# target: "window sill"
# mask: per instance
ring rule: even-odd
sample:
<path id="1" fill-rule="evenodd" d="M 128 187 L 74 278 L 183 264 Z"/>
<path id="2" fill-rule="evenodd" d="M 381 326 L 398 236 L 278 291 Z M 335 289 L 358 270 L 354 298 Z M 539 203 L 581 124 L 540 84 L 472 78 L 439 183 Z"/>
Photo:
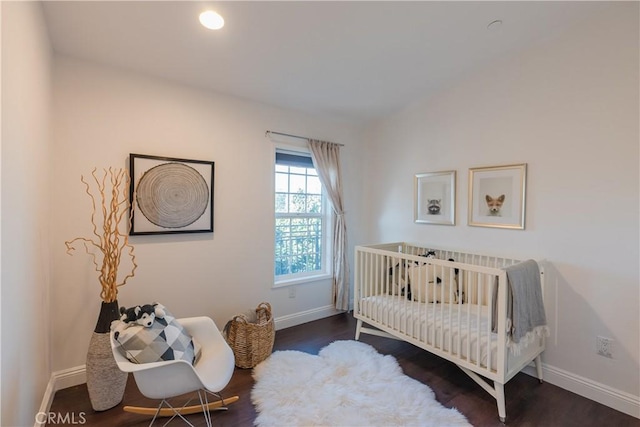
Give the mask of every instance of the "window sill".
<path id="1" fill-rule="evenodd" d="M 273 288 L 278 288 L 314 282 L 322 280 L 331 279 L 332 275 L 331 274 L 323 273 L 324 274 L 313 275 L 301 277 L 290 279 L 276 281 L 273 285 Z"/>

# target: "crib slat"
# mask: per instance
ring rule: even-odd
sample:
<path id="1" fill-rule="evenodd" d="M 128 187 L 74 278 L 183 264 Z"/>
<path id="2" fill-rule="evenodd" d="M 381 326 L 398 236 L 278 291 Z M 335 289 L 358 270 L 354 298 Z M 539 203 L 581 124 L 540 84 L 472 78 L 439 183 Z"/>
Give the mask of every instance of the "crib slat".
<path id="1" fill-rule="evenodd" d="M 471 338 L 470 333 L 466 340 L 466 360 L 471 363 Z M 466 321 L 466 325 L 467 331 L 471 331 L 471 305 L 469 305 Z M 474 273 L 473 278 L 473 283 L 475 284 L 474 291 L 477 295 L 478 277 L 479 273 Z"/>
<path id="2" fill-rule="evenodd" d="M 487 316 L 487 320 L 485 328 L 485 333 L 487 337 L 487 366 L 486 364 L 487 369 L 492 369 L 492 359 L 493 355 L 491 351 L 491 345 L 492 311 L 488 311 Z M 489 277 L 489 284 L 488 288 L 489 300 L 492 301 L 495 284 L 495 277 L 491 276 L 493 277 Z"/>
<path id="3" fill-rule="evenodd" d="M 481 306 L 478 306 L 478 310 L 476 312 L 476 325 L 474 333 L 476 337 L 476 364 L 480 367 L 481 357 L 481 337 L 480 332 L 481 318 L 480 320 L 481 312 Z M 480 278 L 479 288 L 480 300 L 483 301 L 483 293 L 486 281 L 486 275 L 482 274 Z"/>

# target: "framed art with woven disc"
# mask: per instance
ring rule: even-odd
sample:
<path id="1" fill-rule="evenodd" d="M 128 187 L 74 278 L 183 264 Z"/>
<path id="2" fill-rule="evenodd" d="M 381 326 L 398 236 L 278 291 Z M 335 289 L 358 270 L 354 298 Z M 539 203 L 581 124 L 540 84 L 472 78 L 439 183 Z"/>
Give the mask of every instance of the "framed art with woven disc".
<path id="1" fill-rule="evenodd" d="M 131 182 L 130 199 L 133 210 L 130 235 L 213 232 L 213 203 L 214 161 L 192 160 L 135 154 L 129 154 Z"/>

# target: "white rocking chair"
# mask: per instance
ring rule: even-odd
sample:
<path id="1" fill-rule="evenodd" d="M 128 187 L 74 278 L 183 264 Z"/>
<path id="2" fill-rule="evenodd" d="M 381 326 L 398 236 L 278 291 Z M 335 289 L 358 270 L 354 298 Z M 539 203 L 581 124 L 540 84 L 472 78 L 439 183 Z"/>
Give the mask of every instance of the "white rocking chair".
<path id="1" fill-rule="evenodd" d="M 228 410 L 227 405 L 238 400 L 238 396 L 223 399 L 219 392 L 229 383 L 233 373 L 235 364 L 233 352 L 211 318 L 205 317 L 188 318 L 176 319 L 201 346 L 201 355 L 194 367 L 185 360 L 176 360 L 137 364 L 131 362 L 120 353 L 115 344 L 113 333 L 111 333 L 111 345 L 113 354 L 120 371 L 133 373 L 139 391 L 147 398 L 161 400 L 157 408 L 125 406 L 124 411 L 140 414 L 153 415 L 150 426 L 160 417 L 171 416 L 167 424 L 177 416 L 181 418 L 189 425 L 194 426 L 183 415 L 202 412 L 207 426 L 212 427 L 210 410 Z M 195 395 L 180 407 L 173 407 L 167 399 L 194 391 Z M 187 406 L 197 396 L 199 405 Z M 216 396 L 217 400 L 209 403 L 208 395 Z"/>

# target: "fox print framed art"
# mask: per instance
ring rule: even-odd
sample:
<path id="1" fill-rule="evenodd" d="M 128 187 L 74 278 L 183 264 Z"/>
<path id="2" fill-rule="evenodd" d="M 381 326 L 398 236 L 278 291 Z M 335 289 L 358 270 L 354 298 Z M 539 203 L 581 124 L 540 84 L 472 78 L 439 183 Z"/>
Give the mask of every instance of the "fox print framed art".
<path id="1" fill-rule="evenodd" d="M 515 164 L 513 165 L 486 167 L 469 168 L 469 192 L 468 225 L 473 226 L 490 227 L 512 229 L 525 229 L 525 210 L 526 178 L 527 164 Z"/>

